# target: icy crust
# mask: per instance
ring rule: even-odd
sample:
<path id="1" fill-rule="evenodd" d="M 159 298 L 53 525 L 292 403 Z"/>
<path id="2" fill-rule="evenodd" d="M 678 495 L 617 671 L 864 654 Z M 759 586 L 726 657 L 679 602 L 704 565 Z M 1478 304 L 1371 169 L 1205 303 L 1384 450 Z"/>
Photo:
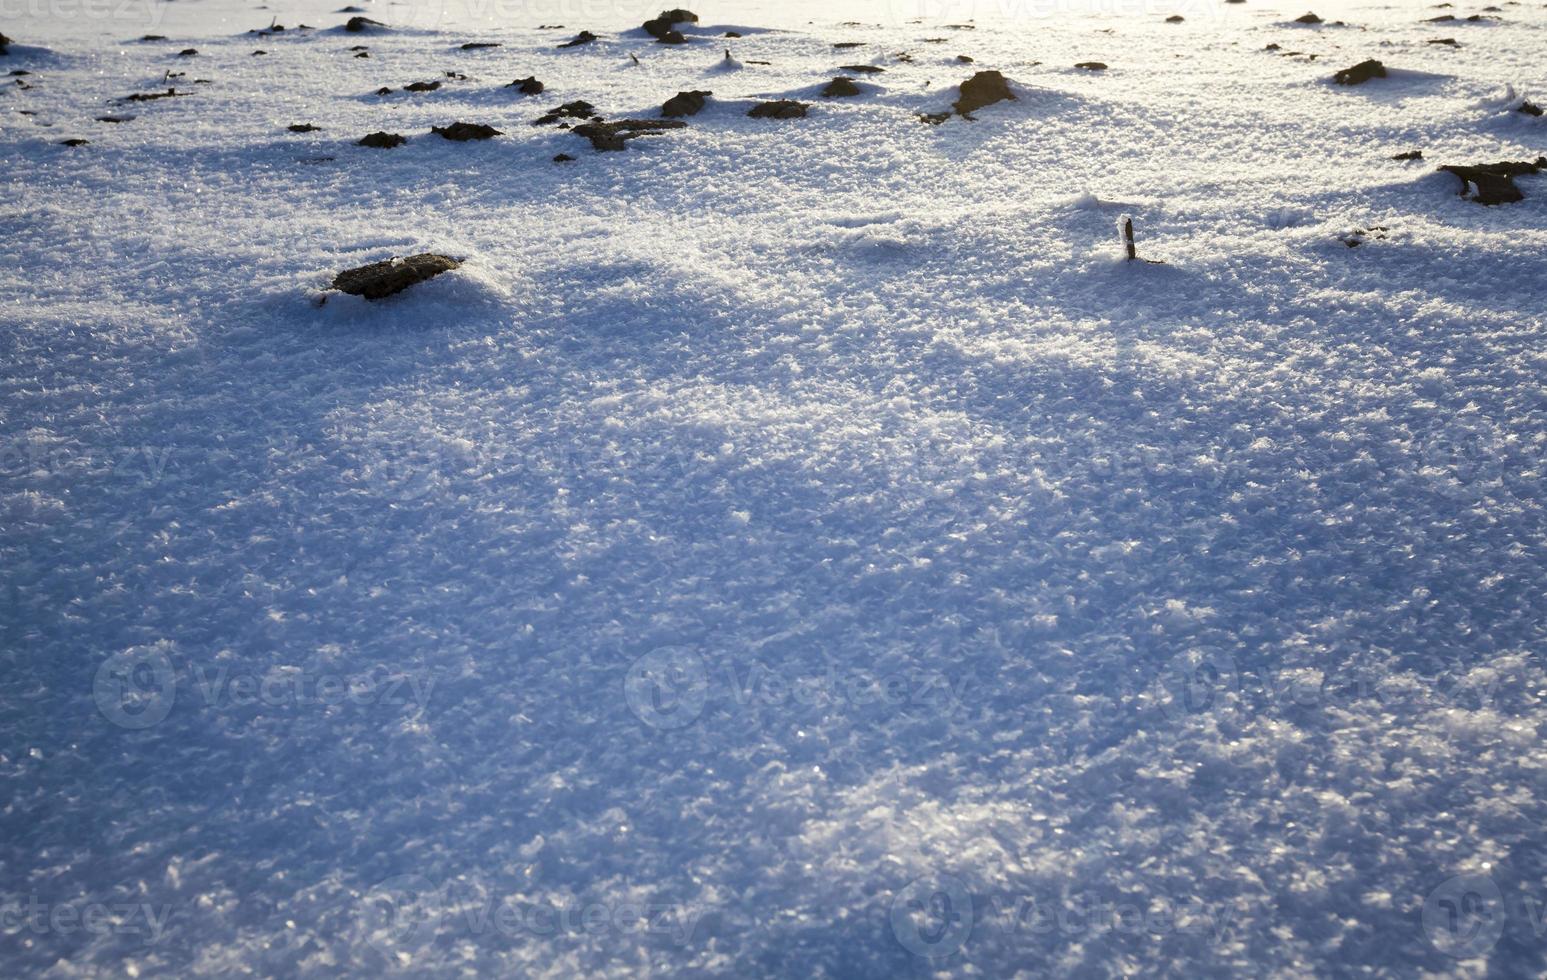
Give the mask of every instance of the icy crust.
<path id="1" fill-rule="evenodd" d="M 687 976 L 1540 974 L 1547 966 L 1531 910 L 1547 906 L 1542 697 L 1547 176 L 1516 177 L 1523 201 L 1482 208 L 1435 167 L 1536 159 L 1547 124 L 1516 109 L 1541 98 L 1542 10 L 1508 5 L 1488 24 L 1422 24 L 1427 7 L 1315 6 L 1329 24 L 1288 27 L 1303 6 L 1195 6 L 1007 23 L 881 16 L 872 8 L 699 6 L 680 46 L 634 35 L 659 6 L 583 21 L 569 11 L 491 21 L 367 7 L 386 29 L 347 35 L 335 3 L 253 10 L 207 0 L 131 25 L 77 18 L 0 24 L 15 41 L 0 67 L 32 71 L 0 96 L 0 405 L 0 778 L 0 959 L 9 975 Z M 596 154 L 581 136 L 528 123 L 558 104 L 586 99 L 611 119 L 652 118 L 669 96 L 713 90 L 686 129 Z M 377 303 L 327 290 L 338 271 L 430 251 L 463 265 Z M 1472 947 L 1442 928 L 1447 884 L 1462 874 L 1493 882 L 1499 934 Z M 978 70 L 1003 71 L 1015 97 L 928 127 Z M 876 64 L 859 97 L 821 100 L 819 89 L 848 64 Z M 751 106 L 780 98 L 813 103 L 806 119 L 749 120 Z M 502 136 L 457 144 L 430 134 L 460 119 L 493 125 Z M 1390 75 L 1344 89 L 1330 76 L 1371 57 Z M 1143 264 L 1122 262 L 1113 225 L 1133 217 Z M 191 96 L 125 106 L 114 99 L 166 88 L 169 69 Z M 390 153 L 352 145 L 377 129 L 410 137 Z M 68 927 L 89 905 L 107 908 L 115 928 Z M 582 28 L 598 41 L 559 51 Z"/>

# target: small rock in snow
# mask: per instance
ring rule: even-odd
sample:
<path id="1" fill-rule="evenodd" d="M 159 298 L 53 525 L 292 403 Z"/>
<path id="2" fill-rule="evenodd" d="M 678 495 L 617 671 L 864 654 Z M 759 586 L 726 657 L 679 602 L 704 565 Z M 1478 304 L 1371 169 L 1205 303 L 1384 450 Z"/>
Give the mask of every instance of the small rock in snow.
<path id="1" fill-rule="evenodd" d="M 670 117 L 679 117 L 696 115 L 705 107 L 706 99 L 713 92 L 711 91 L 684 91 L 669 99 L 663 104 L 662 111 L 663 116 Z"/>
<path id="2" fill-rule="evenodd" d="M 334 278 L 332 288 L 371 300 L 384 298 L 460 266 L 460 262 L 447 256 L 430 253 L 423 253 L 400 259 L 393 259 L 339 272 Z"/>
<path id="3" fill-rule="evenodd" d="M 1490 205 L 1516 202 L 1523 199 L 1523 195 L 1513 181 L 1513 177 L 1536 173 L 1547 168 L 1547 157 L 1539 157 L 1535 162 L 1513 161 L 1503 161 L 1499 163 L 1467 166 L 1459 165 L 1445 165 L 1438 169 L 1454 174 L 1462 181 L 1461 194 L 1465 196 L 1468 185 L 1475 186 L 1478 192 L 1469 199 L 1481 204 Z"/>
<path id="4" fill-rule="evenodd" d="M 1333 79 L 1336 84 L 1345 85 L 1355 85 L 1362 84 L 1374 78 L 1387 78 L 1387 72 L 1381 61 L 1370 59 L 1336 72 Z"/>
<path id="5" fill-rule="evenodd" d="M 979 72 L 959 85 L 960 96 L 953 106 L 954 111 L 965 117 L 969 117 L 972 112 L 997 102 L 1016 99 L 1005 78 L 1000 71 L 989 70 Z"/>
<path id="6" fill-rule="evenodd" d="M 852 79 L 842 76 L 837 76 L 820 92 L 822 96 L 827 98 L 860 96 L 862 92 Z"/>
<path id="7" fill-rule="evenodd" d="M 625 149 L 627 140 L 671 129 L 685 128 L 687 124 L 673 120 L 646 120 L 626 119 L 613 122 L 583 124 L 575 127 L 572 132 L 589 140 L 597 151 L 620 151 Z"/>
<path id="8" fill-rule="evenodd" d="M 807 116 L 808 104 L 790 100 L 774 100 L 760 103 L 752 108 L 747 114 L 750 118 L 785 119 L 803 118 Z"/>
<path id="9" fill-rule="evenodd" d="M 596 116 L 594 105 L 581 99 L 563 104 L 558 108 L 549 112 L 535 121 L 533 125 L 543 125 L 555 123 L 564 118 L 590 119 Z"/>
<path id="10" fill-rule="evenodd" d="M 432 127 L 431 132 L 448 140 L 460 142 L 489 139 L 502 134 L 499 130 L 484 124 L 474 124 L 458 121 L 447 127 Z"/>
<path id="11" fill-rule="evenodd" d="M 656 39 L 659 43 L 678 44 L 686 43 L 686 38 L 674 26 L 679 23 L 697 23 L 699 19 L 697 15 L 685 9 L 678 8 L 661 12 L 657 17 L 645 22 L 642 26 L 644 31 Z"/>
<path id="12" fill-rule="evenodd" d="M 407 142 L 406 138 L 400 135 L 379 131 L 367 135 L 358 141 L 358 145 L 374 148 L 394 148 Z"/>

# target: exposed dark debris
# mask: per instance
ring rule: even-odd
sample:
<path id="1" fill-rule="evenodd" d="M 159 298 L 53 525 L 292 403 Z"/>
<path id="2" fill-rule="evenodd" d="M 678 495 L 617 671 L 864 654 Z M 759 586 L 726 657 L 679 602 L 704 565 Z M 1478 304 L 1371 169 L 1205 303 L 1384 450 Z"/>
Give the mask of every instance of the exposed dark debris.
<path id="1" fill-rule="evenodd" d="M 1423 159 L 1423 152 L 1420 150 L 1409 150 L 1393 155 L 1390 159 L 1397 161 L 1414 161 Z"/>
<path id="2" fill-rule="evenodd" d="M 953 104 L 953 110 L 965 118 L 971 118 L 971 113 L 1000 101 L 1015 100 L 1016 96 L 1010 89 L 1007 81 L 1000 71 L 980 71 L 959 86 L 960 96 Z"/>
<path id="3" fill-rule="evenodd" d="M 348 19 L 344 27 L 345 32 L 359 33 L 378 28 L 384 28 L 385 24 L 363 16 L 355 16 Z"/>
<path id="4" fill-rule="evenodd" d="M 790 100 L 774 100 L 759 103 L 749 110 L 747 114 L 750 118 L 767 119 L 785 119 L 806 118 L 809 105 L 801 102 Z"/>
<path id="5" fill-rule="evenodd" d="M 305 124 L 292 124 L 287 127 L 288 131 L 294 133 L 307 133 L 319 131 L 322 127 L 307 123 Z"/>
<path id="6" fill-rule="evenodd" d="M 432 127 L 432 134 L 440 136 L 449 141 L 461 142 L 490 139 L 503 134 L 489 125 L 467 123 L 458 121 L 447 127 Z"/>
<path id="7" fill-rule="evenodd" d="M 821 92 L 822 96 L 828 98 L 860 96 L 862 92 L 852 79 L 844 76 L 838 76 L 826 85 Z"/>
<path id="8" fill-rule="evenodd" d="M 587 138 L 597 151 L 620 151 L 625 149 L 628 140 L 643 136 L 656 134 L 668 130 L 685 128 L 687 124 L 676 120 L 650 120 L 626 119 L 612 122 L 592 122 L 579 125 L 572 130 L 573 134 Z"/>
<path id="9" fill-rule="evenodd" d="M 657 17 L 646 22 L 641 26 L 645 32 L 656 39 L 658 43 L 671 44 L 686 44 L 688 39 L 675 27 L 680 23 L 697 23 L 699 19 L 697 15 L 685 9 L 678 8 L 661 12 Z"/>
<path id="10" fill-rule="evenodd" d="M 358 145 L 367 147 L 388 149 L 397 147 L 406 143 L 407 139 L 400 135 L 378 131 L 367 135 L 358 141 Z"/>
<path id="11" fill-rule="evenodd" d="M 672 118 L 697 115 L 705 106 L 707 97 L 713 93 L 711 91 L 681 91 L 663 104 L 662 111 L 663 116 Z"/>
<path id="12" fill-rule="evenodd" d="M 1386 226 L 1373 226 L 1369 228 L 1357 228 L 1344 230 L 1337 235 L 1338 240 L 1350 248 L 1354 248 L 1370 240 L 1383 240 L 1387 237 L 1386 232 L 1390 229 Z"/>
<path id="13" fill-rule="evenodd" d="M 143 93 L 134 93 L 128 96 L 124 97 L 123 101 L 134 102 L 145 102 L 168 98 L 185 97 L 193 93 L 179 92 L 172 88 L 168 88 L 165 92 Z"/>
<path id="14" fill-rule="evenodd" d="M 530 96 L 541 94 L 544 90 L 544 84 L 533 76 L 513 81 L 508 87 L 516 87 L 521 94 Z"/>
<path id="15" fill-rule="evenodd" d="M 1369 59 L 1351 67 L 1337 71 L 1332 78 L 1335 83 L 1341 85 L 1359 85 L 1375 78 L 1387 78 L 1387 71 L 1381 61 Z"/>
<path id="16" fill-rule="evenodd" d="M 583 100 L 576 100 L 562 105 L 534 121 L 534 125 L 546 125 L 555 123 L 565 118 L 588 119 L 597 118 L 594 105 Z"/>
<path id="17" fill-rule="evenodd" d="M 1476 192 L 1470 199 L 1480 204 L 1491 205 L 1521 201 L 1524 196 L 1512 179 L 1518 176 L 1533 174 L 1547 168 L 1547 157 L 1538 157 L 1535 162 L 1505 161 L 1493 164 L 1465 166 L 1461 165 L 1446 165 L 1439 168 L 1456 176 L 1462 181 L 1461 195 L 1466 196 L 1468 186 L 1476 187 Z"/>
<path id="18" fill-rule="evenodd" d="M 572 48 L 592 43 L 598 40 L 598 36 L 587 30 L 582 30 L 571 40 L 558 45 L 559 48 Z"/>
<path id="19" fill-rule="evenodd" d="M 430 253 L 423 253 L 405 258 L 396 258 L 340 272 L 334 278 L 331 288 L 372 300 L 381 299 L 398 293 L 412 286 L 459 267 L 461 262 L 447 256 Z"/>
<path id="20" fill-rule="evenodd" d="M 1104 63 L 1096 61 L 1087 61 L 1076 63 L 1073 67 L 1093 71 L 1101 71 L 1105 70 L 1109 67 Z"/>

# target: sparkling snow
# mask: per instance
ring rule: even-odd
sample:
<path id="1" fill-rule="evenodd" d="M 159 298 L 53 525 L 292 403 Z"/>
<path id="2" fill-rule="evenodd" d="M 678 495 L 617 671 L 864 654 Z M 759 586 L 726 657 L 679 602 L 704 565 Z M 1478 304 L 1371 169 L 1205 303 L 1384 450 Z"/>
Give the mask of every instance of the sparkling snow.
<path id="1" fill-rule="evenodd" d="M 1306 3 L 697 2 L 688 46 L 658 46 L 637 29 L 662 3 L 365 3 L 388 30 L 344 34 L 340 0 L 38 1 L 0 5 L 0 30 L 13 39 L 0 98 L 0 786 L 0 965 L 14 976 L 1110 975 L 1539 975 L 1547 970 L 1547 671 L 1547 481 L 1547 174 L 1518 178 L 1524 202 L 1483 208 L 1436 169 L 1547 153 L 1547 119 L 1515 111 L 1524 97 L 1547 103 L 1547 9 L 1532 1 L 1464 22 L 1485 5 L 1311 3 L 1331 25 L 1293 25 Z M 606 154 L 533 118 L 582 98 L 610 118 L 653 117 L 664 99 L 689 88 L 715 92 L 688 127 Z M 426 250 L 466 259 L 461 268 L 378 304 L 324 291 L 337 270 Z M 920 123 L 977 69 L 1003 70 L 1019 98 L 934 127 Z M 817 91 L 845 64 L 880 64 L 857 98 L 822 100 Z M 806 120 L 748 120 L 746 109 L 773 97 L 813 102 Z M 1358 88 L 1331 85 L 1331 73 L 1374 56 L 1392 73 Z M 504 137 L 454 144 L 428 133 L 457 120 L 495 125 Z M 1122 263 L 1114 222 L 1133 217 L 1142 263 Z M 390 152 L 353 145 L 375 129 L 411 138 Z M 175 84 L 188 98 L 114 102 Z M 503 86 L 531 74 L 548 86 L 534 98 Z M 581 28 L 601 40 L 558 51 Z"/>

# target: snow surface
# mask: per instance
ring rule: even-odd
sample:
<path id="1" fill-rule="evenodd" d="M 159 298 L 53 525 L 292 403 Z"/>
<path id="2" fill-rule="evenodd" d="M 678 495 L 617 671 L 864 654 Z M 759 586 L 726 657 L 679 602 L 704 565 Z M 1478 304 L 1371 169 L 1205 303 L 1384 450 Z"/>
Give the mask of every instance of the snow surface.
<path id="1" fill-rule="evenodd" d="M 1506 2 L 1489 22 L 1422 23 L 1428 4 L 1311 4 L 1336 27 L 1292 25 L 1304 3 L 703 3 L 688 46 L 660 47 L 635 30 L 659 3 L 360 3 L 389 30 L 347 35 L 337 4 L 59 0 L 0 6 L 14 78 L 0 97 L 0 656 L 0 960 L 7 975 L 847 976 L 1170 973 L 1535 976 L 1547 969 L 1544 441 L 1547 437 L 1547 175 L 1518 178 L 1525 201 L 1492 208 L 1465 201 L 1438 167 L 1547 153 L 1547 120 L 1513 111 L 1523 96 L 1546 102 L 1547 9 Z M 715 96 L 689 127 L 607 155 L 532 118 L 572 98 L 622 119 L 695 87 Z M 322 292 L 338 269 L 423 250 L 465 258 L 463 267 L 380 304 Z M 1019 100 L 928 127 L 973 70 L 1010 77 Z M 883 64 L 854 100 L 815 97 L 840 64 Z M 1394 74 L 1355 89 L 1330 85 L 1330 73 L 1374 56 Z M 755 99 L 812 100 L 807 120 L 747 120 Z M 495 124 L 502 138 L 454 145 L 428 133 L 455 120 Z M 1115 220 L 1133 216 L 1143 263 L 1121 263 Z M 411 137 L 392 152 L 352 145 L 378 128 Z M 191 96 L 130 105 L 112 100 L 168 85 Z M 373 92 L 461 71 L 434 93 Z M 530 74 L 549 86 L 533 99 L 502 86 Z M 601 41 L 557 51 L 582 27 Z M 1381 226 L 1355 249 L 1337 236 Z"/>

